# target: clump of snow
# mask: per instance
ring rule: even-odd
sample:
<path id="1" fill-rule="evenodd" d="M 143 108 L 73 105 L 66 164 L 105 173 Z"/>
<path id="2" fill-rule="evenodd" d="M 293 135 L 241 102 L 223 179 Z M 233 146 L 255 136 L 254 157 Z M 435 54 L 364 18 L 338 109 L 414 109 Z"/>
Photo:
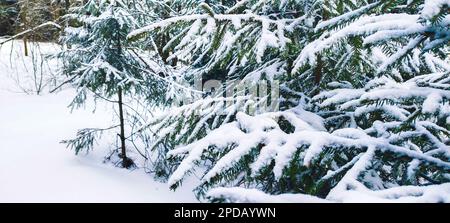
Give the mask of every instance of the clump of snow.
<path id="1" fill-rule="evenodd" d="M 256 58 L 258 63 L 261 63 L 262 58 L 267 47 L 271 47 L 275 48 L 280 46 L 278 42 L 278 39 L 274 33 L 270 31 L 270 24 L 268 20 L 269 19 L 262 19 L 262 25 L 261 38 L 258 43 L 256 47 L 257 48 L 256 53 Z"/>
<path id="2" fill-rule="evenodd" d="M 430 113 L 432 114 L 437 112 L 440 106 L 441 100 L 442 102 L 442 97 L 440 94 L 436 93 L 431 93 L 426 99 L 423 104 L 423 106 L 422 111 L 425 113 Z"/>
<path id="3" fill-rule="evenodd" d="M 334 191 L 325 200 L 314 196 L 303 194 L 291 194 L 269 195 L 257 189 L 249 189 L 237 187 L 225 188 L 226 187 L 213 188 L 207 192 L 207 197 L 210 199 L 222 199 L 226 202 L 249 203 L 324 203 L 333 202 L 356 203 L 442 203 L 450 203 L 450 182 L 438 185 L 422 186 L 412 186 L 392 187 L 394 188 L 371 191 L 362 187 L 361 190 L 348 190 Z M 361 161 L 362 157 L 358 156 Z M 364 159 L 361 163 L 365 161 Z"/>
<path id="4" fill-rule="evenodd" d="M 349 20 L 366 12 L 372 9 L 380 4 L 380 2 L 376 2 L 369 4 L 358 9 L 333 18 L 325 21 L 320 22 L 315 28 L 315 30 L 319 30 L 324 28 L 336 25 L 336 24 L 344 22 Z"/>
<path id="5" fill-rule="evenodd" d="M 352 190 L 340 191 L 339 196 L 333 197 L 333 201 L 339 202 L 358 203 L 388 203 L 386 202 L 395 203 L 450 203 L 450 183 L 444 183 L 444 184 L 424 186 L 407 186 L 395 187 L 387 189 L 374 191 L 364 190 L 360 191 L 356 190 Z"/>
<path id="6" fill-rule="evenodd" d="M 435 16 L 440 13 L 441 9 L 445 6 L 450 7 L 450 0 L 425 0 L 425 3 L 422 12 L 422 17 L 429 19 L 433 18 Z"/>
<path id="7" fill-rule="evenodd" d="M 265 193 L 257 189 L 249 189 L 237 187 L 229 188 L 220 187 L 222 188 L 215 188 L 208 191 L 207 196 L 211 199 L 224 199 L 228 202 L 247 203 L 328 203 L 329 201 L 314 196 L 302 194 L 292 194 L 270 195 Z"/>

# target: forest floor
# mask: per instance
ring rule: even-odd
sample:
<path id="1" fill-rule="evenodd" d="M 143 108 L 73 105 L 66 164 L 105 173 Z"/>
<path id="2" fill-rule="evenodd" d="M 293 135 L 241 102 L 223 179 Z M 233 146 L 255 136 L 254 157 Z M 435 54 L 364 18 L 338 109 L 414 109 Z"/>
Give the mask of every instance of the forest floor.
<path id="1" fill-rule="evenodd" d="M 108 149 L 106 145 L 87 154 L 83 153 L 77 156 L 60 141 L 74 137 L 77 129 L 89 127 L 103 127 L 111 121 L 112 111 L 106 106 L 89 104 L 84 108 L 71 112 L 68 106 L 76 92 L 72 89 L 66 89 L 54 94 L 45 93 L 38 95 L 31 93 L 35 85 L 30 77 L 28 81 L 21 77 L 29 76 L 32 69 L 32 56 L 24 57 L 21 42 L 16 41 L 14 46 L 7 44 L 0 47 L 0 202 L 197 202 L 189 182 L 175 192 L 169 190 L 167 184 L 155 181 L 151 174 L 145 173 L 143 169 L 128 170 L 115 167 L 110 163 L 103 162 Z M 41 44 L 41 50 L 51 50 L 51 44 Z M 49 68 L 54 68 L 55 64 L 50 64 Z"/>

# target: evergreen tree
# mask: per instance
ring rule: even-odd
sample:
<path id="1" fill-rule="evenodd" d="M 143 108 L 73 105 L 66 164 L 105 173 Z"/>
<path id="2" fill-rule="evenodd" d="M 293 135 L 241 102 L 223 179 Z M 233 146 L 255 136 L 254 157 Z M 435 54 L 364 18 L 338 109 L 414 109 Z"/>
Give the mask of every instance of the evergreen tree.
<path id="1" fill-rule="evenodd" d="M 65 31 L 62 41 L 67 47 L 58 55 L 64 63 L 63 74 L 67 76 L 65 83 L 72 83 L 77 88 L 78 92 L 71 105 L 74 109 L 84 103 L 87 97 L 91 95 L 97 99 L 102 99 L 117 105 L 119 123 L 105 129 L 84 129 L 79 131 L 75 139 L 63 141 L 78 153 L 82 150 L 90 151 L 98 135 L 105 130 L 119 129 L 120 149 L 121 166 L 128 168 L 134 165 L 132 160 L 127 155 L 126 141 L 128 137 L 125 128 L 127 124 L 126 110 L 125 97 L 131 96 L 136 100 L 145 100 L 152 105 L 164 103 L 167 84 L 161 76 L 158 65 L 152 61 L 152 55 L 130 44 L 126 39 L 128 32 L 139 24 L 130 12 L 132 5 L 125 1 L 117 0 L 89 0 L 86 4 L 71 9 L 72 13 L 66 15 L 70 25 Z"/>
<path id="2" fill-rule="evenodd" d="M 331 1 L 297 0 L 242 0 L 228 5 L 217 2 L 202 3 L 194 10 L 152 23 L 131 33 L 129 39 L 170 34 L 171 38 L 160 50 L 169 54 L 168 60 L 176 58 L 184 65 L 180 69 L 188 80 L 214 78 L 226 81 L 235 80 L 279 80 L 282 89 L 280 111 L 266 111 L 248 112 L 253 98 L 238 98 L 245 90 L 238 91 L 230 97 L 223 97 L 225 90 L 216 97 L 198 98 L 196 102 L 175 109 L 149 124 L 158 130 L 156 144 L 169 145 L 159 152 L 167 152 L 172 163 L 177 166 L 169 178 L 169 185 L 176 188 L 188 173 L 205 169 L 198 191 L 199 196 L 208 195 L 213 199 L 233 201 L 252 200 L 239 188 L 223 188 L 207 191 L 218 186 L 255 188 L 271 194 L 290 193 L 308 194 L 338 201 L 357 195 L 379 199 L 419 200 L 429 195 L 434 188 L 448 190 L 450 164 L 448 123 L 449 117 L 449 60 L 448 1 L 393 1 L 381 0 L 372 2 L 340 0 Z M 432 197 L 437 201 L 445 201 L 445 194 Z M 227 100 L 241 102 L 227 104 Z M 306 196 L 297 196 L 301 201 Z"/>

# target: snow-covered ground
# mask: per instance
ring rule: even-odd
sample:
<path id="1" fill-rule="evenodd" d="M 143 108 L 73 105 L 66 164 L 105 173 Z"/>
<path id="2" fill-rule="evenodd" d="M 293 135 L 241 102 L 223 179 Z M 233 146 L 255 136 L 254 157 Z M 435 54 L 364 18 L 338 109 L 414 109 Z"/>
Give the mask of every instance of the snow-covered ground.
<path id="1" fill-rule="evenodd" d="M 107 145 L 90 153 L 77 156 L 63 145 L 60 140 L 73 138 L 77 129 L 89 127 L 105 127 L 111 120 L 111 112 L 106 106 L 98 105 L 94 114 L 92 104 L 83 109 L 76 110 L 71 113 L 67 107 L 76 92 L 72 89 L 67 89 L 55 94 L 44 93 L 40 96 L 23 93 L 23 87 L 18 87 L 15 77 L 26 79 L 30 76 L 32 70 L 31 59 L 22 57 L 21 42 L 16 41 L 11 51 L 11 44 L 6 44 L 0 48 L 0 202 L 197 202 L 189 182 L 175 192 L 169 190 L 167 184 L 154 181 L 151 175 L 145 173 L 142 169 L 132 170 L 121 169 L 102 162 L 107 150 Z M 28 88 L 32 88 L 34 81 L 20 81 Z M 42 49 L 47 50 L 51 45 L 43 44 Z M 54 68 L 54 64 L 49 66 Z"/>

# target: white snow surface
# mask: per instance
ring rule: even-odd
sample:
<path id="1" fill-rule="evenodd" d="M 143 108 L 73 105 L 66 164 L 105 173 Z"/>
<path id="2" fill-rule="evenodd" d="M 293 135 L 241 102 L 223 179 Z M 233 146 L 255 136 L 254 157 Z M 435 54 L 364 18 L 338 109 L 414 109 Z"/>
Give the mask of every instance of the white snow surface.
<path id="1" fill-rule="evenodd" d="M 114 143 L 100 141 L 98 146 L 89 154 L 82 153 L 78 156 L 58 142 L 65 139 L 69 139 L 75 136 L 77 129 L 89 127 L 106 127 L 110 125 L 113 113 L 109 106 L 102 104 L 97 104 L 95 114 L 93 103 L 88 103 L 85 109 L 74 110 L 72 114 L 67 106 L 75 95 L 74 89 L 67 89 L 55 94 L 32 95 L 21 93 L 11 78 L 11 73 L 17 73 L 26 78 L 30 73 L 23 67 L 29 67 L 29 60 L 25 57 L 23 66 L 12 66 L 9 56 L 11 51 L 11 44 L 5 44 L 0 50 L 0 178 L 0 202 L 162 202 L 197 202 L 188 181 L 175 192 L 169 190 L 166 183 L 156 182 L 151 174 L 146 174 L 143 169 L 128 170 L 115 167 L 109 163 L 103 163 L 104 157 L 110 149 L 108 143 Z M 21 42 L 15 41 L 12 53 L 22 52 L 20 48 Z M 43 46 L 48 51 L 49 43 Z M 14 59 L 13 64 L 18 61 Z"/>

